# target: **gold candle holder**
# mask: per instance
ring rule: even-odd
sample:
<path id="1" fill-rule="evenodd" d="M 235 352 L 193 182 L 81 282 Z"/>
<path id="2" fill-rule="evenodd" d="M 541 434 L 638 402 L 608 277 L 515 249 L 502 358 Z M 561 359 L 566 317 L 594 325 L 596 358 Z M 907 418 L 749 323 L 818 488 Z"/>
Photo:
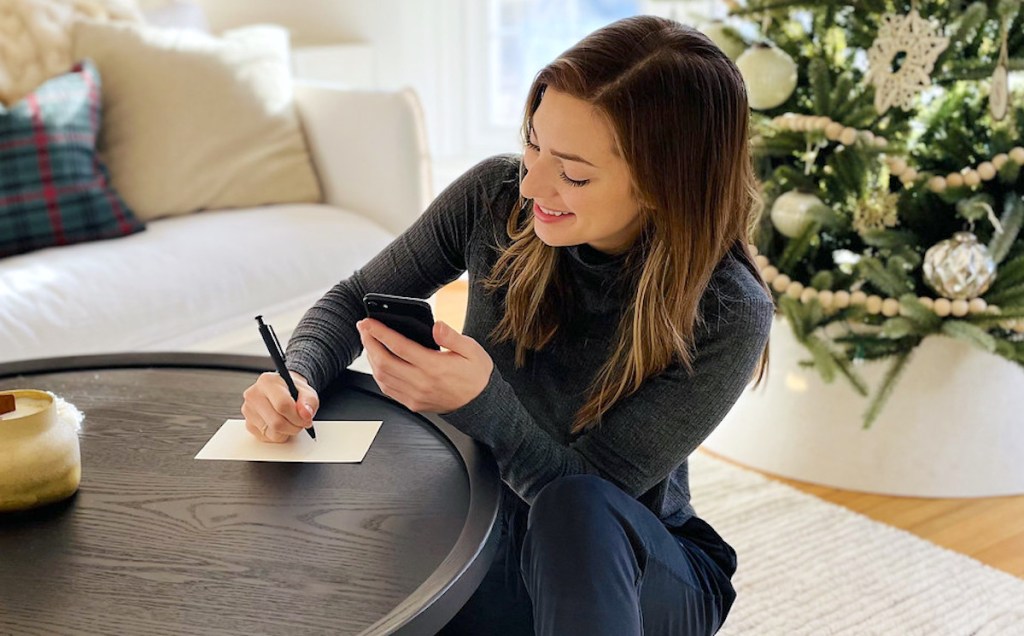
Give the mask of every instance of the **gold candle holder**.
<path id="1" fill-rule="evenodd" d="M 14 396 L 15 410 L 0 415 L 0 512 L 21 511 L 66 499 L 78 491 L 81 475 L 81 461 L 78 435 L 75 424 L 58 417 L 56 397 L 50 392 L 35 390 L 0 391 L 0 396 L 9 395 Z"/>

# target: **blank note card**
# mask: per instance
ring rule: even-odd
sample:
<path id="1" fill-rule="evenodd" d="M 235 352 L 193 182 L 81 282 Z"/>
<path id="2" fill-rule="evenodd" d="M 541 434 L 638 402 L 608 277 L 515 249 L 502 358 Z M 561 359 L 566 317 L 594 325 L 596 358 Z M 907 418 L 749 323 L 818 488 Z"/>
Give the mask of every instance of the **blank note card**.
<path id="1" fill-rule="evenodd" d="M 353 463 L 361 462 L 382 425 L 382 421 L 314 421 L 317 439 L 313 440 L 305 431 L 281 444 L 263 442 L 257 439 L 246 430 L 244 420 L 230 419 L 222 425 L 194 458 L 202 460 L 226 460 L 288 462 Z"/>

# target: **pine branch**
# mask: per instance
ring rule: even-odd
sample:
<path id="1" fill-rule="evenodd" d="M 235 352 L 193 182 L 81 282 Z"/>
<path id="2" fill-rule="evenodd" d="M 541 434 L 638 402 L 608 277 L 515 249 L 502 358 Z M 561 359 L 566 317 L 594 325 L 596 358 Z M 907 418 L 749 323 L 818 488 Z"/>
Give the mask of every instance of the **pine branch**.
<path id="1" fill-rule="evenodd" d="M 862 396 L 867 396 L 869 392 L 867 384 L 853 368 L 853 364 L 846 353 L 842 351 L 834 351 L 830 349 L 833 358 L 839 370 L 847 379 L 856 392 Z"/>
<path id="2" fill-rule="evenodd" d="M 826 161 L 826 165 L 831 166 L 836 183 L 843 190 L 840 192 L 832 191 L 833 200 L 842 200 L 842 194 L 847 193 L 855 196 L 863 191 L 867 177 L 867 166 L 861 155 L 854 149 L 846 147 L 833 152 Z"/>
<path id="3" fill-rule="evenodd" d="M 883 340 L 875 342 L 872 346 L 865 348 L 863 358 L 866 361 L 877 361 L 889 358 L 911 348 L 916 345 L 909 344 L 915 337 L 909 336 L 903 339 L 893 340 Z"/>
<path id="4" fill-rule="evenodd" d="M 814 298 L 804 305 L 806 311 L 808 323 L 818 329 L 823 323 L 827 322 L 824 308 L 818 299 Z"/>
<path id="5" fill-rule="evenodd" d="M 1008 184 L 1015 184 L 1022 170 L 1022 166 L 1013 161 L 1007 161 L 999 171 L 998 176 L 1001 183 Z M 1024 122 L 1024 116 L 1022 116 L 1020 121 Z"/>
<path id="6" fill-rule="evenodd" d="M 884 338 L 895 339 L 899 339 L 911 335 L 919 335 L 919 326 L 913 321 L 908 318 L 898 316 L 889 319 L 885 322 L 879 335 Z"/>
<path id="7" fill-rule="evenodd" d="M 779 191 L 783 190 L 798 189 L 802 190 L 813 191 L 816 185 L 813 177 L 805 174 L 792 165 L 787 164 L 777 167 L 773 173 L 771 181 L 778 186 Z"/>
<path id="8" fill-rule="evenodd" d="M 1018 286 L 1006 290 L 992 296 L 992 303 L 1000 307 L 1009 307 L 1024 306 L 1024 287 Z"/>
<path id="9" fill-rule="evenodd" d="M 980 80 L 987 79 L 991 77 L 997 65 L 996 61 L 989 62 L 973 61 L 962 61 L 950 64 L 954 70 L 937 74 L 932 77 L 932 83 L 937 85 L 948 84 L 959 81 Z M 1007 65 L 1008 71 L 1012 72 L 1024 70 L 1024 58 L 1009 58 Z"/>
<path id="10" fill-rule="evenodd" d="M 922 333 L 932 333 L 940 329 L 943 321 L 936 313 L 923 305 L 913 293 L 906 293 L 899 297 L 901 308 L 901 312 L 903 316 L 915 322 L 919 327 Z"/>
<path id="11" fill-rule="evenodd" d="M 828 270 L 823 270 L 814 274 L 809 285 L 819 291 L 832 289 L 834 282 L 834 276 L 832 272 Z"/>
<path id="12" fill-rule="evenodd" d="M 844 352 L 833 350 L 824 339 L 812 333 L 824 319 L 820 303 L 809 303 L 809 309 L 805 308 L 800 302 L 787 296 L 782 296 L 779 300 L 779 307 L 791 327 L 796 338 L 813 356 L 814 362 L 806 366 L 813 366 L 826 383 L 834 381 L 836 369 L 844 375 L 859 394 L 867 397 L 868 391 L 867 385 L 852 367 L 852 363 Z"/>
<path id="13" fill-rule="evenodd" d="M 1000 338 L 996 339 L 996 349 L 995 353 L 1011 361 L 1024 365 L 1024 341 L 1016 342 Z"/>
<path id="14" fill-rule="evenodd" d="M 988 248 L 992 257 L 997 264 L 1001 263 L 1008 253 L 1019 233 L 1024 219 L 1024 200 L 1016 192 L 1009 192 L 1006 197 L 1003 214 L 1000 220 L 1003 232 L 995 234 L 989 244 Z"/>
<path id="15" fill-rule="evenodd" d="M 990 328 L 1001 327 L 1002 323 L 1008 320 L 1017 320 L 1024 319 L 1024 305 L 1012 308 L 1003 308 L 999 314 L 986 313 L 980 314 L 968 314 L 960 319 L 961 322 L 966 322 L 981 328 Z"/>
<path id="16" fill-rule="evenodd" d="M 807 336 L 803 342 L 804 346 L 810 351 L 814 359 L 814 366 L 825 383 L 831 384 L 834 380 L 838 367 L 834 354 L 825 342 L 820 338 L 812 334 Z"/>
<path id="17" fill-rule="evenodd" d="M 814 112 L 818 115 L 829 115 L 831 112 L 831 98 L 832 84 L 828 66 L 822 58 L 813 58 L 808 66 L 808 72 L 813 100 Z"/>
<path id="18" fill-rule="evenodd" d="M 778 305 L 784 316 L 789 323 L 796 339 L 801 343 L 805 341 L 810 332 L 809 326 L 806 324 L 800 303 L 787 296 L 784 295 L 779 298 Z"/>
<path id="19" fill-rule="evenodd" d="M 789 241 L 781 256 L 777 262 L 777 266 L 780 271 L 791 271 L 794 265 L 799 261 L 803 260 L 812 246 L 811 242 L 818 234 L 821 228 L 821 224 L 815 220 L 807 223 L 801 234 Z"/>
<path id="20" fill-rule="evenodd" d="M 861 237 L 866 245 L 882 249 L 892 249 L 903 246 L 917 245 L 920 244 L 920 238 L 913 232 L 908 230 L 878 229 L 862 233 Z"/>
<path id="21" fill-rule="evenodd" d="M 988 16 L 988 9 L 985 2 L 978 1 L 971 4 L 953 23 L 951 30 L 947 30 L 949 42 L 946 48 L 936 60 L 935 68 L 942 68 L 948 59 L 962 59 L 965 51 L 975 40 L 981 32 L 981 28 Z"/>
<path id="22" fill-rule="evenodd" d="M 804 150 L 807 140 L 801 135 L 787 131 L 766 135 L 761 135 L 757 140 L 751 142 L 751 151 L 757 156 L 788 157 L 792 157 Z"/>
<path id="23" fill-rule="evenodd" d="M 891 395 L 898 379 L 902 374 L 913 353 L 913 349 L 897 355 L 882 380 L 880 387 L 864 415 L 863 428 L 868 430 L 877 418 L 885 404 Z"/>
<path id="24" fill-rule="evenodd" d="M 875 108 L 873 99 L 865 103 L 859 103 L 865 100 L 852 100 L 851 105 L 856 106 L 844 119 L 846 124 L 855 128 L 868 129 L 874 128 L 879 117 Z"/>
<path id="25" fill-rule="evenodd" d="M 989 352 L 995 351 L 996 346 L 994 337 L 982 328 L 974 324 L 960 320 L 946 320 L 942 326 L 942 332 L 946 335 L 965 342 Z"/>
<path id="26" fill-rule="evenodd" d="M 913 285 L 909 282 L 909 278 L 900 278 L 884 267 L 876 257 L 862 257 L 856 266 L 859 272 L 876 288 L 889 296 L 896 297 L 913 290 Z"/>
<path id="27" fill-rule="evenodd" d="M 845 124 L 845 117 L 853 107 L 854 102 L 851 98 L 854 88 L 854 81 L 850 73 L 844 72 L 839 75 L 830 102 L 834 106 L 831 118 Z"/>
<path id="28" fill-rule="evenodd" d="M 992 303 L 991 297 L 1017 285 L 1024 282 L 1024 255 L 1005 262 L 997 269 L 996 279 L 984 297 L 987 302 Z"/>
<path id="29" fill-rule="evenodd" d="M 1005 288 L 997 293 L 985 295 L 986 302 L 999 306 L 1008 305 L 1016 305 L 1024 302 L 1024 282 L 1014 286 Z"/>

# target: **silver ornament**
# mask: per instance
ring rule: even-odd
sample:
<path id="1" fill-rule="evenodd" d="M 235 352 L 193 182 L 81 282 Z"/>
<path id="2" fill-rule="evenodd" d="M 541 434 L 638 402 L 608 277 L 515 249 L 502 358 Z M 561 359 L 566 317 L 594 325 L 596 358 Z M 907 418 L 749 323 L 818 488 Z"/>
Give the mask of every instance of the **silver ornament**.
<path id="1" fill-rule="evenodd" d="M 971 299 L 981 295 L 990 287 L 996 276 L 996 264 L 987 247 L 981 244 L 972 232 L 962 231 L 954 234 L 952 238 L 939 242 L 928 249 L 924 257 L 923 266 L 924 277 L 927 284 L 943 297 L 950 299 Z"/>

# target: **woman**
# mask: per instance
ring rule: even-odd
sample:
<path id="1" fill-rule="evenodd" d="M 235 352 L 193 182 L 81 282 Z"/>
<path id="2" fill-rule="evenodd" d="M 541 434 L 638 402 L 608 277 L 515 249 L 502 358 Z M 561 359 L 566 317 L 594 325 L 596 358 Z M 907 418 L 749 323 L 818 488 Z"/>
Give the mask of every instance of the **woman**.
<path id="1" fill-rule="evenodd" d="M 480 587 L 442 634 L 713 634 L 722 625 L 734 599 L 735 552 L 690 506 L 686 459 L 724 417 L 755 374 L 763 378 L 774 304 L 746 245 L 759 200 L 748 154 L 748 108 L 743 80 L 734 64 L 702 33 L 668 20 L 637 15 L 595 31 L 540 72 L 530 89 L 523 123 L 524 155 L 488 158 L 454 181 L 407 231 L 308 310 L 288 344 L 288 362 L 301 393 L 295 405 L 277 374 L 264 374 L 246 392 L 242 409 L 250 433 L 267 442 L 284 442 L 308 426 L 319 404 L 317 396 L 365 347 L 375 379 L 384 393 L 414 411 L 433 412 L 491 449 L 505 484 L 501 549 Z M 428 350 L 362 314 L 361 297 L 369 291 L 427 298 L 468 269 L 471 283 L 464 335 L 437 321 L 433 334 L 442 351 Z"/>

